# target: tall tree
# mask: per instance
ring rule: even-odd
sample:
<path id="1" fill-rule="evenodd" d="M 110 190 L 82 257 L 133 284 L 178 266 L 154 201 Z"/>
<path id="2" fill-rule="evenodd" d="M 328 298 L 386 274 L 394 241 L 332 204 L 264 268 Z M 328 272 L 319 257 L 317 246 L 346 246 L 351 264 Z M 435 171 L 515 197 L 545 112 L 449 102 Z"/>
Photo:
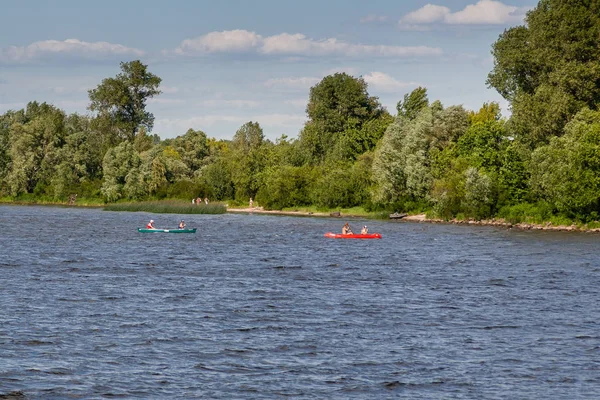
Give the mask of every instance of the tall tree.
<path id="1" fill-rule="evenodd" d="M 600 0 L 541 0 L 536 7 L 527 14 L 526 25 L 507 29 L 493 46 L 494 66 L 486 82 L 511 103 L 512 113 L 511 123 L 515 132 L 532 145 L 548 142 L 550 137 L 561 135 L 565 124 L 582 108 L 596 109 L 600 103 Z"/>
<path id="2" fill-rule="evenodd" d="M 356 132 L 360 130 L 365 122 L 382 117 L 386 112 L 376 97 L 369 96 L 366 83 L 363 78 L 355 78 L 345 73 L 338 73 L 324 77 L 317 85 L 310 89 L 309 101 L 306 110 L 309 120 L 300 134 L 301 147 L 306 149 L 313 161 L 322 161 L 334 147 L 336 143 L 345 135 L 350 144 L 357 143 Z M 348 131 L 347 136 L 343 133 Z"/>
<path id="3" fill-rule="evenodd" d="M 421 110 L 429 105 L 429 101 L 427 95 L 427 89 L 420 86 L 414 90 L 410 93 L 404 95 L 403 102 L 401 99 L 397 104 L 397 111 L 399 116 L 402 116 L 411 120 L 415 119 Z"/>
<path id="4" fill-rule="evenodd" d="M 260 185 L 260 175 L 266 164 L 266 152 L 264 146 L 264 133 L 259 123 L 250 121 L 241 126 L 237 131 L 234 136 L 230 146 L 230 160 L 232 179 L 235 186 L 236 198 L 245 200 L 249 197 L 255 197 Z"/>
<path id="5" fill-rule="evenodd" d="M 115 77 L 104 79 L 100 85 L 88 92 L 90 100 L 89 110 L 93 111 L 98 113 L 99 125 L 106 129 L 114 130 L 118 140 L 126 140 L 133 142 L 139 127 L 144 127 L 149 133 L 152 129 L 154 121 L 154 115 L 146 110 L 147 100 L 161 93 L 158 89 L 162 79 L 149 72 L 146 65 L 138 60 L 128 62 L 121 62 L 120 67 L 122 72 Z"/>
<path id="6" fill-rule="evenodd" d="M 25 121 L 13 124 L 10 129 L 10 147 L 8 156 L 12 162 L 6 178 L 7 185 L 11 194 L 15 196 L 24 193 L 32 193 L 36 187 L 38 192 L 43 193 L 51 179 L 59 160 L 59 150 L 64 145 L 65 133 L 64 125 L 65 115 L 61 110 L 45 103 L 30 102 L 25 112 Z"/>

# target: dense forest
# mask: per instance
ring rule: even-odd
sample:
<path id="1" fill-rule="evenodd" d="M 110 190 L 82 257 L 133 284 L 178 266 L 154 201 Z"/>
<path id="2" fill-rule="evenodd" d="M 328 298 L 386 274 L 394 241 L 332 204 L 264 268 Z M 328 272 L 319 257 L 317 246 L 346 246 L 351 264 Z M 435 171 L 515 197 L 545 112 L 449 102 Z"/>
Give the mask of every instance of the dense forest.
<path id="1" fill-rule="evenodd" d="M 176 138 L 163 140 L 152 132 L 154 116 L 145 109 L 147 100 L 160 94 L 160 80 L 141 61 L 121 62 L 121 74 L 104 80 L 89 93 L 89 115 L 67 114 L 50 104 L 30 102 L 25 109 L 0 114 L 0 197 L 10 200 L 66 201 L 69 195 L 106 202 L 175 198 L 189 199 L 197 197 L 246 203 L 251 196 L 264 208 L 315 207 L 327 209 L 361 207 L 368 211 L 428 212 L 440 218 L 483 218 L 533 215 L 548 221 L 557 216 L 584 222 L 599 220 L 600 204 L 600 0 L 542 0 L 527 15 L 525 25 L 507 29 L 492 46 L 494 65 L 486 84 L 495 89 L 511 104 L 510 118 L 502 117 L 498 103 L 485 103 L 475 112 L 429 99 L 427 89 L 420 87 L 402 97 L 391 114 L 369 93 L 365 80 L 341 72 L 325 77 L 310 90 L 306 111 L 308 120 L 296 138 L 281 137 L 274 142 L 265 139 L 259 122 L 250 121 L 240 127 L 230 140 L 216 140 L 193 128 Z"/>

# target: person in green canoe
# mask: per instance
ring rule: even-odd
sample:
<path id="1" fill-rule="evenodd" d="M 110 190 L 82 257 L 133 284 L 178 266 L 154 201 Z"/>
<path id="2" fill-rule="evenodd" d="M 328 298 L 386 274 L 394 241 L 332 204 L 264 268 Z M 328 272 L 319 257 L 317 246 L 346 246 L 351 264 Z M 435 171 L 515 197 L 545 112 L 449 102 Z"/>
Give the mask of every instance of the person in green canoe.
<path id="1" fill-rule="evenodd" d="M 146 226 L 147 229 L 156 229 L 154 225 L 154 220 L 150 220 L 148 224 Z"/>
<path id="2" fill-rule="evenodd" d="M 179 224 L 178 229 L 185 229 L 186 225 L 184 221 L 185 220 L 181 220 L 181 222 Z"/>

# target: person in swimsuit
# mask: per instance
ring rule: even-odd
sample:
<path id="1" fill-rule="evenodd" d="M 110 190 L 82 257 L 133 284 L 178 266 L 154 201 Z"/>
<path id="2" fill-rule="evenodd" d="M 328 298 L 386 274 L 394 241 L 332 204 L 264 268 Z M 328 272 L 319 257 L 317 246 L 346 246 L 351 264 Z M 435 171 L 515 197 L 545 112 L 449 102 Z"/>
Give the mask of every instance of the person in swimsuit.
<path id="1" fill-rule="evenodd" d="M 352 231 L 350 227 L 348 222 L 346 222 L 342 229 L 342 234 L 352 234 Z"/>
<path id="2" fill-rule="evenodd" d="M 147 229 L 156 229 L 154 225 L 154 220 L 150 220 L 150 221 L 146 226 Z"/>

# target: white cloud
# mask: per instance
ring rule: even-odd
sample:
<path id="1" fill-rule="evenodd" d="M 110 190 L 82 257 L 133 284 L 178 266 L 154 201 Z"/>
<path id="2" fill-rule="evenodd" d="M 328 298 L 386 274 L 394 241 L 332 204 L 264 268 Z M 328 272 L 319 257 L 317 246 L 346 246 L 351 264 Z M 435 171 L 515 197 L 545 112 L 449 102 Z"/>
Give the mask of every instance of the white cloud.
<path id="1" fill-rule="evenodd" d="M 275 127 L 295 127 L 300 124 L 306 121 L 306 116 L 297 114 L 291 114 L 273 113 L 271 114 L 266 114 L 258 115 L 254 116 L 251 120 L 259 122 L 262 126 Z"/>
<path id="2" fill-rule="evenodd" d="M 355 44 L 342 41 L 335 38 L 329 38 L 321 40 L 314 40 L 300 33 L 292 34 L 286 33 L 265 37 L 253 32 L 242 30 L 234 30 L 232 31 L 212 32 L 194 39 L 186 39 L 175 50 L 175 54 L 192 56 L 210 53 L 235 53 L 254 52 L 265 55 L 288 56 L 343 56 L 352 57 L 369 56 L 392 57 L 428 56 L 442 55 L 442 49 L 424 46 L 400 46 Z"/>
<path id="3" fill-rule="evenodd" d="M 323 76 L 333 75 L 331 74 L 340 73 L 345 73 L 349 75 L 354 76 L 358 75 L 358 69 L 354 67 L 337 67 L 325 71 Z"/>
<path id="4" fill-rule="evenodd" d="M 228 52 L 232 52 L 249 51 L 259 45 L 262 41 L 262 37 L 254 32 L 250 32 L 245 30 L 233 30 L 229 31 L 212 32 L 194 39 L 185 39 L 175 51 L 178 54 L 203 53 Z"/>
<path id="5" fill-rule="evenodd" d="M 218 99 L 210 99 L 206 100 L 202 100 L 196 104 L 200 106 L 211 107 L 224 107 L 247 108 L 254 108 L 258 107 L 261 103 L 257 101 L 251 100 L 242 100 L 236 99 L 232 100 Z"/>
<path id="6" fill-rule="evenodd" d="M 297 107 L 306 107 L 307 103 L 308 105 L 308 99 L 306 98 L 302 98 L 304 99 L 295 99 L 285 100 L 284 103 L 285 104 L 291 105 Z"/>
<path id="7" fill-rule="evenodd" d="M 129 56 L 140 57 L 146 54 L 141 50 L 128 47 L 118 44 L 114 44 L 106 42 L 87 42 L 76 39 L 68 39 L 63 41 L 51 40 L 39 41 L 23 47 L 15 46 L 0 49 L 0 63 L 24 63 L 32 61 L 56 58 L 102 59 L 102 58 L 118 56 Z"/>
<path id="8" fill-rule="evenodd" d="M 360 19 L 360 23 L 376 23 L 385 22 L 389 19 L 388 18 L 387 16 L 375 15 L 374 13 Z"/>
<path id="9" fill-rule="evenodd" d="M 400 19 L 401 24 L 428 24 L 440 21 L 443 21 L 445 17 L 451 13 L 450 9 L 443 6 L 439 6 L 431 4 L 428 4 L 415 11 L 409 13 Z"/>
<path id="10" fill-rule="evenodd" d="M 26 103 L 24 102 L 17 102 L 13 103 L 0 103 L 0 113 L 4 113 L 9 110 L 17 110 L 22 109 L 26 107 Z"/>
<path id="11" fill-rule="evenodd" d="M 481 0 L 473 5 L 467 5 L 464 10 L 454 13 L 449 14 L 446 18 L 446 22 L 450 24 L 502 24 L 522 21 L 523 15 L 518 12 L 520 8 L 513 6 L 509 6 L 497 1 L 491 0 Z"/>
<path id="12" fill-rule="evenodd" d="M 186 102 L 182 99 L 178 99 L 162 98 L 152 98 L 148 99 L 148 104 L 170 105 L 176 105 L 183 104 Z"/>
<path id="13" fill-rule="evenodd" d="M 389 75 L 382 72 L 375 71 L 363 76 L 363 78 L 369 85 L 371 87 L 383 92 L 396 92 L 407 88 L 408 87 L 416 87 L 420 85 L 415 82 L 405 82 L 399 81 Z"/>
<path id="14" fill-rule="evenodd" d="M 271 88 L 279 88 L 302 89 L 307 89 L 313 86 L 321 80 L 316 77 L 287 77 L 285 78 L 273 78 L 266 81 L 264 83 L 265 86 Z"/>
<path id="15" fill-rule="evenodd" d="M 84 112 L 89 104 L 89 100 L 81 99 L 79 100 L 66 100 L 50 101 L 50 103 L 67 112 Z"/>
<path id="16" fill-rule="evenodd" d="M 438 23 L 453 25 L 496 25 L 516 23 L 522 22 L 528 9 L 514 6 L 510 6 L 495 0 L 481 0 L 476 3 L 468 5 L 461 11 L 453 12 L 447 7 L 432 4 L 428 4 L 419 9 L 409 13 L 402 17 L 399 22 L 399 26 L 404 29 L 426 29 L 427 25 Z"/>
<path id="17" fill-rule="evenodd" d="M 159 88 L 162 93 L 168 94 L 172 94 L 180 92 L 178 87 L 170 86 L 160 86 L 160 88 Z"/>

